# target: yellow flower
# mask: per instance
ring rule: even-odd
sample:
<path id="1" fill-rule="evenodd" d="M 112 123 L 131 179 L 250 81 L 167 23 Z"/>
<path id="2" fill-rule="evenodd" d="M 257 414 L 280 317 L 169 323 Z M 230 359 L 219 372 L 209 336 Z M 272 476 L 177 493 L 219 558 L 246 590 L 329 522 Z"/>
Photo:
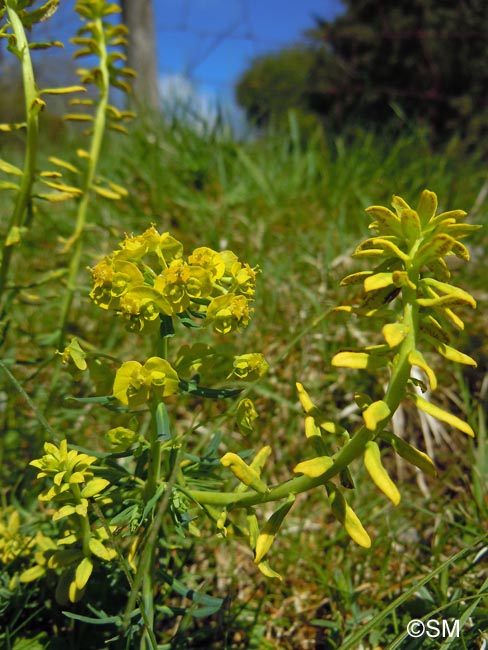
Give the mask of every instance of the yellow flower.
<path id="1" fill-rule="evenodd" d="M 207 247 L 200 247 L 195 249 L 188 259 L 188 262 L 192 265 L 199 266 L 205 269 L 210 275 L 212 281 L 215 281 L 219 279 L 223 276 L 225 269 L 225 263 L 221 254 Z"/>
<path id="2" fill-rule="evenodd" d="M 238 328 L 247 326 L 250 316 L 250 311 L 246 297 L 242 295 L 227 294 L 214 298 L 208 307 L 207 314 L 207 318 L 208 322 L 213 324 L 215 331 L 219 333 L 226 334 Z"/>
<path id="3" fill-rule="evenodd" d="M 113 297 L 111 292 L 112 288 L 113 272 L 112 260 L 108 257 L 106 257 L 90 270 L 92 275 L 93 284 L 93 288 L 89 295 L 92 300 L 101 308 L 108 309 Z"/>
<path id="4" fill-rule="evenodd" d="M 119 304 L 118 309 L 132 324 L 134 329 L 140 331 L 143 327 L 145 321 L 150 321 L 154 320 L 161 314 L 171 315 L 173 312 L 171 305 L 161 294 L 153 288 L 148 286 L 139 286 L 130 290 L 121 297 Z"/>
<path id="5" fill-rule="evenodd" d="M 155 279 L 154 287 L 168 302 L 171 306 L 174 313 L 180 313 L 186 310 L 190 306 L 191 300 L 195 298 L 199 299 L 208 297 L 213 289 L 213 286 L 209 272 L 202 267 L 189 265 L 182 260 L 176 260 Z"/>
<path id="6" fill-rule="evenodd" d="M 152 357 L 143 365 L 136 361 L 130 361 L 123 363 L 116 374 L 112 394 L 124 404 L 132 408 L 148 402 L 151 397 L 161 398 L 177 393 L 179 382 L 178 374 L 167 361 L 158 357 Z"/>
<path id="7" fill-rule="evenodd" d="M 238 403 L 236 417 L 237 424 L 239 429 L 244 436 L 252 432 L 254 422 L 258 417 L 258 415 L 251 400 L 247 398 L 244 398 Z"/>
<path id="8" fill-rule="evenodd" d="M 156 253 L 161 260 L 168 264 L 175 259 L 181 258 L 183 250 L 182 244 L 166 232 L 161 235 L 153 225 L 140 235 L 128 237 L 120 243 L 121 250 L 116 252 L 115 255 L 118 259 L 130 260 L 135 262 L 141 261 L 144 256 L 151 253 Z"/>
<path id="9" fill-rule="evenodd" d="M 234 357 L 233 368 L 233 374 L 240 379 L 251 381 L 264 375 L 268 371 L 269 366 L 261 353 L 249 353 Z"/>

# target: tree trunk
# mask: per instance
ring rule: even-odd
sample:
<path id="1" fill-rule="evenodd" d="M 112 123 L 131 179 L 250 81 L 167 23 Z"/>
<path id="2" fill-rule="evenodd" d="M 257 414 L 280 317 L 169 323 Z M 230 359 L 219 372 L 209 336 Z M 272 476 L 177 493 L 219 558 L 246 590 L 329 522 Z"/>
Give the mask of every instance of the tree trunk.
<path id="1" fill-rule="evenodd" d="M 137 77 L 133 80 L 134 98 L 135 104 L 141 108 L 147 108 L 151 110 L 160 110 L 160 100 L 158 86 L 157 62 L 153 4 L 151 0 L 121 0 L 121 4 L 123 21 L 129 30 L 127 53 L 129 67 L 135 70 Z"/>

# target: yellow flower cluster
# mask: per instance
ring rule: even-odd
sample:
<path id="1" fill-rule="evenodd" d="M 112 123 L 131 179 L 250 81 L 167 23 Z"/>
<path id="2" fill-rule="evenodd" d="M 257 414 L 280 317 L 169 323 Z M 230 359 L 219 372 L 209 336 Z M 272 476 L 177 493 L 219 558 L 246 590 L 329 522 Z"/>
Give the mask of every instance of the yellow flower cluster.
<path id="1" fill-rule="evenodd" d="M 185 261 L 183 254 L 183 245 L 167 232 L 160 234 L 153 226 L 138 236 L 130 236 L 121 242 L 119 249 L 92 268 L 93 287 L 90 296 L 99 307 L 116 311 L 129 321 L 129 329 L 140 331 L 146 322 L 154 320 L 160 315 L 198 316 L 204 323 L 212 325 L 215 331 L 225 334 L 247 325 L 252 311 L 248 305 L 254 295 L 257 269 L 239 261 L 236 255 L 230 251 L 217 252 L 207 247 L 196 248 Z"/>

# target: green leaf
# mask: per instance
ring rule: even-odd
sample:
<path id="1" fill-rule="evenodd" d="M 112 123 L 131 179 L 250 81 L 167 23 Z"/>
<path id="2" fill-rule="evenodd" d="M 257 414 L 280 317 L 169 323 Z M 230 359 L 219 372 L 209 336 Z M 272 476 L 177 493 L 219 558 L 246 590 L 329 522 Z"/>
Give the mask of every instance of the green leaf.
<path id="1" fill-rule="evenodd" d="M 200 386 L 195 380 L 187 381 L 180 378 L 179 383 L 179 389 L 183 392 L 198 396 L 214 399 L 220 399 L 233 398 L 239 396 L 243 389 L 214 389 Z"/>
<path id="2" fill-rule="evenodd" d="M 171 427 L 170 422 L 165 404 L 162 402 L 160 402 L 157 407 L 156 412 L 156 418 L 157 436 L 158 440 L 164 442 L 171 439 Z"/>
<path id="3" fill-rule="evenodd" d="M 49 0 L 38 8 L 29 12 L 25 11 L 22 11 L 21 16 L 22 22 L 25 28 L 29 29 L 36 23 L 43 22 L 52 16 L 57 10 L 61 0 Z"/>
<path id="4" fill-rule="evenodd" d="M 114 624 L 118 626 L 122 624 L 122 619 L 118 616 L 102 616 L 98 618 L 89 617 L 81 615 L 68 611 L 63 611 L 62 614 L 69 618 L 93 625 L 101 625 Z"/>

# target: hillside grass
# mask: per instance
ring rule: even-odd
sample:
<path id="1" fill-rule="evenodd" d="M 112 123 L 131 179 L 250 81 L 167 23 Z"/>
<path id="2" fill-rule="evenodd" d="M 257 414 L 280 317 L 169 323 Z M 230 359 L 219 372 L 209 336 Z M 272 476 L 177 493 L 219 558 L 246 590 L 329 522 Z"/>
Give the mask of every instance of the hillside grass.
<path id="1" fill-rule="evenodd" d="M 254 387 L 259 425 L 243 444 L 251 449 L 271 443 L 275 478 L 288 477 L 306 443 L 294 382 L 301 380 L 320 407 L 334 419 L 361 417 L 351 406 L 353 391 L 370 389 L 371 376 L 331 369 L 330 358 L 340 346 L 369 335 L 330 311 L 344 296 L 337 283 L 353 268 L 362 268 L 349 258 L 354 246 L 367 234 L 368 218 L 363 209 L 372 204 L 388 204 L 393 193 L 415 205 L 423 188 L 437 192 L 443 209 L 463 208 L 486 227 L 472 238 L 473 263 L 457 270 L 460 285 L 470 288 L 479 302 L 479 312 L 469 315 L 462 348 L 478 360 L 478 369 L 463 372 L 446 365 L 438 368 L 443 400 L 450 401 L 479 434 L 474 443 L 451 431 L 421 433 L 418 420 L 404 411 L 404 434 L 421 448 L 432 445 L 439 470 L 438 480 L 419 477 L 407 465 L 390 463 L 402 494 L 402 504 L 393 509 L 360 470 L 354 507 L 374 539 L 370 552 L 355 546 L 330 515 L 321 491 L 300 499 L 272 553 L 272 566 L 284 576 L 283 583 L 265 582 L 253 565 L 251 553 L 238 540 L 208 541 L 196 542 L 175 560 L 175 569 L 206 577 L 208 591 L 227 599 L 224 609 L 211 620 L 183 618 L 166 622 L 176 648 L 288 649 L 325 648 L 474 648 L 488 628 L 488 586 L 486 578 L 486 520 L 488 515 L 486 425 L 488 350 L 486 339 L 486 265 L 488 216 L 486 151 L 466 152 L 458 139 L 439 151 L 432 150 L 422 132 L 410 132 L 394 139 L 388 133 L 302 134 L 292 114 L 288 130 L 240 141 L 225 127 L 191 126 L 146 118 L 134 125 L 128 138 L 110 136 L 105 143 L 101 174 L 127 188 L 129 197 L 119 202 L 93 201 L 85 242 L 83 267 L 90 266 L 114 248 L 126 232 L 140 233 L 153 222 L 160 231 L 168 230 L 189 247 L 232 248 L 242 259 L 261 268 L 252 324 L 243 335 L 247 348 L 265 353 L 271 372 Z M 3 355 L 21 390 L 2 372 L 0 461 L 3 499 L 28 509 L 33 473 L 24 474 L 27 462 L 39 453 L 47 433 L 37 417 L 42 413 L 57 435 L 69 431 L 70 439 L 85 447 L 95 446 L 111 422 L 108 413 L 68 403 L 67 396 L 90 396 L 91 385 L 63 376 L 55 395 L 49 393 L 57 308 L 63 294 L 63 277 L 51 274 L 67 266 L 58 239 L 72 234 L 73 204 L 39 206 L 15 262 L 12 281 L 20 287 L 14 321 L 23 325 L 7 334 Z M 142 337 L 129 340 L 122 327 L 89 303 L 89 272 L 82 271 L 69 332 L 94 346 L 129 357 L 134 346 L 145 346 Z M 461 641 L 402 639 L 408 620 L 430 614 L 432 618 L 464 618 Z M 74 152 L 83 143 L 80 135 L 69 130 L 43 153 L 75 161 Z M 87 650 L 96 642 L 82 636 L 72 647 Z M 48 602 L 38 616 L 60 621 Z M 57 641 L 43 637 L 38 648 L 57 648 Z M 17 631 L 30 635 L 36 626 L 27 620 Z M 0 157 L 8 159 L 13 143 L 0 146 Z M 222 424 L 218 413 L 208 410 L 216 429 Z M 7 200 L 0 207 L 1 224 L 10 208 Z M 464 549 L 466 554 L 440 568 L 443 562 Z"/>

